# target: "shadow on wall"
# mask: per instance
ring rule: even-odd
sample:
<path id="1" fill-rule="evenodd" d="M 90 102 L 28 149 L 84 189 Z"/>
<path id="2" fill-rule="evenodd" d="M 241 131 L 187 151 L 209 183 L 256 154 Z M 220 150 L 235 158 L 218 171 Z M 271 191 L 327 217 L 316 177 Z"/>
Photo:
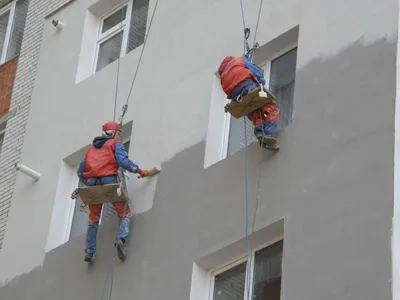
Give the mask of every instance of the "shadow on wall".
<path id="1" fill-rule="evenodd" d="M 394 134 L 387 129 L 394 124 L 389 103 L 394 104 L 394 99 L 388 98 L 395 94 L 395 78 L 389 81 L 395 73 L 396 55 L 396 43 L 384 38 L 366 46 L 359 40 L 335 56 L 322 59 L 315 59 L 297 71 L 294 102 L 295 114 L 292 124 L 283 130 L 281 136 L 281 148 L 279 155 L 264 161 L 263 168 L 272 173 L 270 165 L 275 164 L 282 166 L 275 174 L 276 178 L 270 178 L 262 189 L 256 227 L 262 228 L 277 215 L 288 214 L 293 209 L 298 209 L 299 218 L 307 219 L 304 211 L 309 209 L 308 194 L 297 194 L 296 200 L 289 197 L 311 177 L 316 184 L 326 185 L 327 178 L 321 175 L 320 165 L 336 158 L 331 154 L 339 151 L 344 144 L 363 138 L 365 134 L 384 132 L 386 140 Z M 164 164 L 157 182 L 154 204 L 150 210 L 134 218 L 128 260 L 116 267 L 111 299 L 127 299 L 133 295 L 138 299 L 146 300 L 159 299 L 162 294 L 164 300 L 189 299 L 192 267 L 194 261 L 232 242 L 243 238 L 243 150 L 205 170 L 203 166 L 205 146 L 203 141 L 183 151 Z M 79 299 L 100 299 L 102 285 L 114 250 L 112 245 L 116 232 L 115 222 L 105 222 L 99 232 L 99 257 L 94 268 L 88 269 L 83 262 L 84 234 L 46 254 L 44 266 L 16 278 L 0 289 L 0 299 L 14 300 Z M 296 245 L 296 239 L 303 240 L 305 233 L 301 232 L 295 237 L 290 235 L 295 231 L 289 222 L 285 232 L 291 252 L 302 256 L 304 268 L 315 268 L 307 272 L 309 278 L 298 276 L 295 281 L 292 275 L 305 270 L 298 266 L 296 270 L 291 264 L 294 257 L 287 258 L 284 271 L 287 275 L 284 289 L 291 284 L 297 285 L 298 299 L 320 299 L 319 290 L 300 285 L 320 274 L 316 268 L 323 265 L 314 262 Z M 371 295 L 364 300 L 377 299 L 376 294 L 387 282 L 387 278 L 376 278 L 376 282 L 366 287 L 365 295 Z M 260 160 L 251 156 L 260 153 L 257 145 L 253 145 L 249 151 L 251 179 L 250 190 L 256 190 L 256 178 L 252 169 Z M 326 200 L 319 203 L 325 209 L 335 204 L 329 199 L 342 192 L 342 181 L 338 180 L 337 191 L 325 191 Z M 338 267 L 343 267 L 342 274 L 351 269 L 363 257 L 355 256 L 354 262 L 337 261 Z M 290 186 L 271 187 L 279 178 L 287 176 L 291 181 L 296 175 L 299 181 L 292 181 Z M 390 157 L 391 146 L 383 149 L 383 153 L 372 154 L 369 159 L 376 164 L 379 156 Z M 361 197 L 343 198 L 336 199 L 335 205 L 340 205 L 341 201 L 363 203 Z M 359 165 L 344 166 L 339 175 L 353 172 Z M 343 292 L 342 299 L 346 299 L 345 286 L 335 283 L 335 293 Z M 363 214 L 375 204 L 367 202 L 363 206 Z M 295 164 L 299 170 L 290 170 L 293 159 L 302 160 Z M 225 177 L 229 175 L 230 190 L 220 187 L 229 180 Z M 368 258 L 368 264 L 376 265 L 382 261 Z M 331 223 L 321 224 L 321 231 L 328 230 Z M 364 189 L 369 193 L 377 185 L 373 183 Z M 381 123 L 375 124 L 373 118 L 376 112 Z M 288 288 L 285 292 L 288 299 L 294 299 Z M 328 245 L 322 245 L 314 251 L 323 251 Z M 368 99 L 354 96 L 360 91 L 359 95 L 367 95 Z M 332 139 L 336 130 L 340 141 Z M 380 205 L 387 209 L 386 203 L 382 200 Z M 330 290 L 326 294 L 327 299 L 332 295 Z M 298 177 L 298 173 L 303 173 L 303 178 Z M 310 167 L 310 161 L 316 163 Z M 348 216 L 342 216 L 344 222 Z M 365 238 L 366 243 L 372 242 Z M 385 201 L 387 192 L 383 195 Z"/>

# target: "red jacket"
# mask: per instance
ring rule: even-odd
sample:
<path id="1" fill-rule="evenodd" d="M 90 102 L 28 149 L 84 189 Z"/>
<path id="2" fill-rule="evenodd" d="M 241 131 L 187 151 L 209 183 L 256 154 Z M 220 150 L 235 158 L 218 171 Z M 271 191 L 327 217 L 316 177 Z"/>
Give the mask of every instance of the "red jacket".
<path id="1" fill-rule="evenodd" d="M 105 176 L 118 175 L 118 164 L 114 155 L 115 149 L 115 145 L 117 141 L 113 139 L 109 139 L 100 147 L 96 147 L 92 144 L 87 151 L 85 161 L 86 159 L 85 171 L 83 174 L 84 178 L 101 177 Z"/>
<path id="2" fill-rule="evenodd" d="M 229 96 L 238 85 L 243 82 L 249 79 L 253 79 L 255 78 L 251 71 L 246 67 L 244 61 L 244 56 L 236 58 L 232 56 L 227 56 L 223 61 L 220 66 L 218 70 L 221 80 L 221 84 L 225 94 Z"/>

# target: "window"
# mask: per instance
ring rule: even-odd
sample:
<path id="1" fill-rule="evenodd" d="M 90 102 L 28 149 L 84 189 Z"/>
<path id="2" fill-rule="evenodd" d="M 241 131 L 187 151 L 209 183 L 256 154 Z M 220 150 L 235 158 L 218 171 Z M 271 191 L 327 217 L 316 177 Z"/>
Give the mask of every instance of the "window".
<path id="1" fill-rule="evenodd" d="M 266 80 L 266 85 L 276 97 L 276 101 L 280 110 L 280 120 L 278 124 L 278 130 L 282 129 L 292 121 L 292 113 L 294 90 L 296 69 L 297 51 L 297 47 L 292 47 L 292 49 L 263 62 L 260 66 L 264 71 L 264 75 Z M 226 148 L 226 156 L 229 156 L 242 149 L 246 146 L 244 130 L 244 123 L 243 118 L 237 119 L 231 116 L 228 120 L 229 124 L 229 137 Z M 251 121 L 246 118 L 247 137 L 248 145 L 256 139 L 253 133 L 254 126 Z"/>
<path id="2" fill-rule="evenodd" d="M 282 262 L 283 240 L 280 241 L 259 250 L 253 250 L 249 256 L 248 261 L 244 259 L 239 260 L 229 265 L 214 271 L 211 274 L 211 290 L 209 300 L 240 300 L 247 299 L 247 294 L 251 295 L 250 299 L 256 300 L 257 299 L 280 300 L 281 288 L 282 266 Z M 245 279 L 248 274 L 248 280 Z"/>
<path id="3" fill-rule="evenodd" d="M 28 0 L 15 0 L 0 9 L 0 64 L 2 64 L 18 55 L 19 55 L 25 26 L 25 21 L 29 3 Z"/>
<path id="4" fill-rule="evenodd" d="M 120 6 L 104 16 L 100 18 L 99 30 L 96 43 L 96 53 L 94 67 L 95 72 L 99 71 L 109 64 L 136 48 L 143 43 L 144 39 L 147 19 L 148 5 L 148 0 L 144 0 L 138 1 L 130 0 L 121 8 Z"/>

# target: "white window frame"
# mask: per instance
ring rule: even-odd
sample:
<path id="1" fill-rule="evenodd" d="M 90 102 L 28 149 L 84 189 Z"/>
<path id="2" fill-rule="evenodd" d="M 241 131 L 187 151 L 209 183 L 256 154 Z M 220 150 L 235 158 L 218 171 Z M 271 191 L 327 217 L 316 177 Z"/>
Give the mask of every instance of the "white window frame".
<path id="1" fill-rule="evenodd" d="M 75 207 L 80 200 L 77 198 L 78 199 L 73 199 L 69 198 L 70 203 L 69 204 L 66 228 L 66 230 L 64 234 L 64 239 L 63 243 L 65 243 L 69 241 L 70 239 L 72 224 L 74 215 Z M 79 182 L 79 178 L 76 173 L 73 180 L 73 181 L 71 194 L 78 186 Z"/>
<path id="2" fill-rule="evenodd" d="M 130 23 L 131 25 L 131 18 L 133 6 L 133 0 L 129 0 L 122 5 L 119 5 L 109 12 L 100 18 L 99 23 L 97 36 L 95 50 L 92 73 L 96 73 L 97 66 L 98 62 L 98 58 L 100 47 L 100 45 L 107 41 L 122 31 L 123 35 L 121 47 L 120 58 L 121 58 L 126 54 L 129 35 L 131 28 Z M 110 29 L 102 33 L 103 24 L 105 19 L 113 14 L 119 10 L 124 9 L 122 8 L 126 7 L 126 15 L 124 21 L 120 22 Z"/>
<path id="3" fill-rule="evenodd" d="M 271 64 L 272 61 L 290 51 L 297 47 L 298 47 L 298 43 L 296 42 L 284 48 L 280 51 L 275 53 L 267 59 L 261 62 L 261 63 L 257 65 L 264 70 L 264 77 L 266 82 L 265 87 L 269 89 L 270 88 Z M 229 132 L 230 130 L 231 116 L 228 112 L 225 115 L 225 123 L 223 135 L 224 137 L 224 143 L 222 149 L 222 159 L 224 159 L 228 157 Z"/>
<path id="4" fill-rule="evenodd" d="M 255 256 L 257 251 L 261 250 L 283 240 L 283 236 L 279 236 L 279 237 L 261 245 L 253 248 L 249 252 L 249 256 L 247 260 L 246 254 L 242 254 L 242 255 L 216 268 L 212 269 L 209 273 L 209 295 L 207 300 L 213 300 L 214 290 L 215 276 L 220 274 L 247 261 L 246 266 L 246 271 L 245 276 L 247 276 L 248 268 L 250 268 L 250 277 L 248 281 L 245 277 L 245 283 L 244 296 L 243 300 L 247 300 L 247 293 L 249 286 L 250 288 L 249 295 L 252 295 L 253 291 L 252 289 L 253 285 L 253 280 Z M 283 265 L 283 258 L 282 263 Z M 282 300 L 282 294 L 281 297 Z"/>
<path id="5" fill-rule="evenodd" d="M 5 37 L 4 46 L 3 44 L 2 54 L 0 58 L 0 65 L 6 62 L 7 55 L 8 51 L 8 49 L 11 39 L 11 35 L 14 22 L 15 15 L 15 11 L 17 0 L 15 0 L 0 9 L 0 16 L 3 15 L 8 12 L 10 13 L 9 16 L 6 32 Z"/>

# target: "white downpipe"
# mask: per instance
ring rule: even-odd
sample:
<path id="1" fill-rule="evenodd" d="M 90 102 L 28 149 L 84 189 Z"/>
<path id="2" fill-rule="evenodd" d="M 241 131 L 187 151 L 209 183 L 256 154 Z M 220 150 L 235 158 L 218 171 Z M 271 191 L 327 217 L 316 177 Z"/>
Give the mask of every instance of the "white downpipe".
<path id="1" fill-rule="evenodd" d="M 36 181 L 40 180 L 41 174 L 19 163 L 16 163 L 15 165 L 16 169 L 29 176 L 35 180 Z"/>

